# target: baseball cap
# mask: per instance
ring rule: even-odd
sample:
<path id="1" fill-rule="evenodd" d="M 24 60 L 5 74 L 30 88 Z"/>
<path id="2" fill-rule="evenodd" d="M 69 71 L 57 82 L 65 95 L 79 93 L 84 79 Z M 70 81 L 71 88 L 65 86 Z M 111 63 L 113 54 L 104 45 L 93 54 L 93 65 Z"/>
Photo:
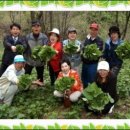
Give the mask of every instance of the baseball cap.
<path id="1" fill-rule="evenodd" d="M 101 69 L 109 71 L 110 69 L 109 65 L 107 61 L 101 61 L 98 63 L 97 70 L 97 71 L 101 70 Z"/>
<path id="2" fill-rule="evenodd" d="M 41 26 L 41 24 L 39 20 L 33 20 L 32 22 L 32 26 L 38 25 Z"/>
<path id="3" fill-rule="evenodd" d="M 49 34 L 52 33 L 56 33 L 54 34 L 60 35 L 60 33 L 58 29 L 57 28 L 53 28 L 53 30 L 49 32 Z"/>
<path id="4" fill-rule="evenodd" d="M 94 23 L 90 24 L 90 29 L 93 28 L 98 30 L 99 29 L 99 25 L 97 23 Z"/>
<path id="5" fill-rule="evenodd" d="M 68 27 L 67 34 L 71 32 L 76 32 L 77 34 L 77 32 L 76 28 L 72 27 L 70 27 L 69 29 Z"/>
<path id="6" fill-rule="evenodd" d="M 23 56 L 21 55 L 16 55 L 14 58 L 14 63 L 19 62 L 25 62 L 25 60 Z"/>

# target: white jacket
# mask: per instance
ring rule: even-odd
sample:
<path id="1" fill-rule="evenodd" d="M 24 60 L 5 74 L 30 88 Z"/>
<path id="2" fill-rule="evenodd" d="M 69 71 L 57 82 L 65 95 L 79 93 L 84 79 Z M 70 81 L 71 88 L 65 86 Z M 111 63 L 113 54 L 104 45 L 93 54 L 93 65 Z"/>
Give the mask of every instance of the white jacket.
<path id="1" fill-rule="evenodd" d="M 18 81 L 18 76 L 19 76 L 25 73 L 25 71 L 23 68 L 21 71 L 17 71 L 14 64 L 13 64 L 9 66 L 0 78 L 0 99 L 4 99 L 3 98 L 8 89 L 10 85 L 17 85 Z"/>

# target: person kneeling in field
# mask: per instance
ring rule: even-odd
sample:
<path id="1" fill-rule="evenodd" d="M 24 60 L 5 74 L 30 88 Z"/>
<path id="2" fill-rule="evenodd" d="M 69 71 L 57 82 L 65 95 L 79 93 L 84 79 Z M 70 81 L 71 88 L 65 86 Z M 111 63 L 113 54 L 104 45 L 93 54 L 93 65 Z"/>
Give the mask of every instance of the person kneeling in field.
<path id="1" fill-rule="evenodd" d="M 24 57 L 21 55 L 16 55 L 14 58 L 14 63 L 8 67 L 1 77 L 0 78 L 0 103 L 4 104 L 11 105 L 13 98 L 18 89 L 18 86 L 17 86 L 19 82 L 18 77 L 19 76 L 25 73 L 24 69 L 25 63 Z"/>
<path id="2" fill-rule="evenodd" d="M 100 112 L 103 114 L 112 113 L 114 106 L 114 105 L 117 101 L 118 100 L 116 86 L 117 82 L 117 78 L 115 74 L 114 73 L 110 71 L 109 63 L 106 61 L 100 61 L 98 64 L 97 68 L 97 72 L 96 81 L 95 79 L 96 84 L 104 93 L 108 93 L 113 99 L 114 100 L 113 103 L 109 102 L 105 105 L 103 110 Z M 89 110 L 87 105 L 85 105 L 85 107 L 87 111 Z M 97 101 L 98 103 L 98 98 Z M 90 111 L 92 111 L 91 109 Z M 98 112 L 97 113 L 98 115 Z"/>
<path id="3" fill-rule="evenodd" d="M 62 97 L 61 98 L 65 96 L 67 93 L 69 97 L 69 99 L 71 102 L 75 102 L 78 101 L 78 100 L 82 93 L 83 87 L 82 83 L 78 74 L 78 72 L 75 72 L 77 71 L 71 69 L 71 65 L 69 60 L 67 59 L 63 59 L 61 62 L 61 71 L 58 76 L 57 80 L 62 78 L 65 77 L 69 77 L 74 79 L 74 83 L 71 88 L 64 91 L 63 93 L 59 91 L 55 90 L 54 92 L 54 96 L 58 97 Z"/>

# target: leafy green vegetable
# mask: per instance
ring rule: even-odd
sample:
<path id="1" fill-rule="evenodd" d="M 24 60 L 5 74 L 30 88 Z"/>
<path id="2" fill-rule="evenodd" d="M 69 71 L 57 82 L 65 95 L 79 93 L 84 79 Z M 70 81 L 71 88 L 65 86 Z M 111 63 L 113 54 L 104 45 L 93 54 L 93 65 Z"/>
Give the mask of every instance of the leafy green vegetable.
<path id="1" fill-rule="evenodd" d="M 40 52 L 40 51 L 42 47 L 39 45 L 35 47 L 32 49 L 32 58 L 36 60 L 37 59 L 39 59 L 38 52 Z"/>
<path id="2" fill-rule="evenodd" d="M 33 79 L 31 75 L 27 74 L 23 75 L 22 74 L 19 78 L 19 85 L 18 83 L 19 90 L 20 90 L 23 91 L 21 90 L 26 90 L 31 86 Z"/>
<path id="3" fill-rule="evenodd" d="M 117 55 L 120 59 L 129 59 L 130 57 L 130 43 L 126 42 L 118 46 L 116 50 L 115 51 Z"/>
<path id="4" fill-rule="evenodd" d="M 98 60 L 99 58 L 102 54 L 102 53 L 99 49 L 96 44 L 93 44 L 85 46 L 83 54 L 83 57 L 91 61 L 92 60 Z"/>
<path id="5" fill-rule="evenodd" d="M 95 84 L 97 83 L 92 83 L 91 85 L 90 83 L 88 87 L 84 89 L 83 94 L 86 99 L 87 99 L 86 101 L 90 110 L 99 111 L 103 110 L 106 104 L 110 103 L 109 102 L 113 103 L 114 101 L 108 93 L 104 93 L 101 89 L 102 88 L 100 88 Z"/>
<path id="6" fill-rule="evenodd" d="M 77 52 L 78 46 L 75 45 L 75 42 L 71 42 L 71 41 L 66 45 L 64 47 L 64 52 L 68 54 L 73 54 Z"/>
<path id="7" fill-rule="evenodd" d="M 36 46 L 32 51 L 32 58 L 36 60 L 36 59 L 40 59 L 42 61 L 47 61 L 51 59 L 56 53 L 56 52 L 52 47 L 48 46 Z"/>
<path id="8" fill-rule="evenodd" d="M 56 53 L 56 52 L 52 47 L 48 46 L 42 46 L 42 47 L 39 53 L 38 54 L 39 57 L 41 61 L 47 61 L 51 59 Z"/>
<path id="9" fill-rule="evenodd" d="M 75 80 L 73 78 L 69 77 L 62 77 L 64 78 L 57 79 L 55 82 L 55 89 L 59 91 L 63 92 L 67 89 L 70 89 L 73 84 L 74 84 Z"/>
<path id="10" fill-rule="evenodd" d="M 16 50 L 18 54 L 23 54 L 23 53 L 25 50 L 23 46 L 24 45 L 16 45 Z"/>

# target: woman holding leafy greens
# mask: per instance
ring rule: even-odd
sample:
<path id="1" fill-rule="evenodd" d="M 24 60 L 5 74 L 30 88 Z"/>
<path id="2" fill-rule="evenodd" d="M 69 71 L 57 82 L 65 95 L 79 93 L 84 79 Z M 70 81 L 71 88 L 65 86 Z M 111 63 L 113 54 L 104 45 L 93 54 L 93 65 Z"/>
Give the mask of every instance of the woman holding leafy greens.
<path id="1" fill-rule="evenodd" d="M 69 96 L 70 101 L 72 102 L 76 102 L 79 98 L 81 95 L 83 88 L 83 86 L 79 76 L 77 72 L 76 71 L 71 69 L 71 65 L 69 60 L 67 59 L 63 59 L 61 62 L 61 71 L 58 76 L 58 78 L 55 83 L 55 88 L 56 90 L 54 92 L 54 96 L 58 97 L 62 97 L 61 98 L 65 96 L 63 95 L 67 93 Z M 74 79 L 74 83 L 73 80 L 72 80 L 71 84 L 72 82 L 72 86 L 73 87 L 69 86 L 71 88 L 67 88 L 68 84 L 70 81 L 71 80 L 67 79 L 69 81 L 66 81 L 62 86 L 62 83 L 58 85 L 58 82 L 57 81 L 66 77 L 69 77 L 71 79 Z M 61 91 L 62 90 L 64 91 Z"/>
<path id="2" fill-rule="evenodd" d="M 60 34 L 58 29 L 56 28 L 54 28 L 49 34 L 49 45 L 56 51 L 56 55 L 54 55 L 51 59 L 48 64 L 49 68 L 49 72 L 51 81 L 51 85 L 53 86 L 55 81 L 56 80 L 58 75 L 60 71 L 60 62 L 62 58 L 62 45 L 60 41 Z"/>
<path id="3" fill-rule="evenodd" d="M 106 105 L 104 105 L 104 109 L 102 110 L 101 111 L 102 115 L 103 114 L 111 113 L 115 103 L 117 100 L 117 94 L 116 87 L 117 79 L 116 77 L 110 70 L 108 62 L 104 61 L 100 61 L 98 64 L 97 70 L 97 74 L 96 81 L 95 81 L 97 86 L 105 93 L 107 93 L 111 96 L 110 97 L 114 99 L 114 101 L 110 101 L 110 99 Z M 98 102 L 99 104 L 98 100 L 99 100 L 101 101 L 103 97 L 102 95 L 100 98 L 100 100 L 99 97 L 96 99 L 97 104 Z M 85 105 L 85 106 L 88 111 L 89 106 Z M 94 110 L 94 112 L 97 112 L 98 114 L 99 111 Z M 104 100 L 108 100 L 106 99 L 104 99 Z M 93 111 L 92 108 L 91 110 Z M 107 98 L 109 98 L 108 96 Z"/>

